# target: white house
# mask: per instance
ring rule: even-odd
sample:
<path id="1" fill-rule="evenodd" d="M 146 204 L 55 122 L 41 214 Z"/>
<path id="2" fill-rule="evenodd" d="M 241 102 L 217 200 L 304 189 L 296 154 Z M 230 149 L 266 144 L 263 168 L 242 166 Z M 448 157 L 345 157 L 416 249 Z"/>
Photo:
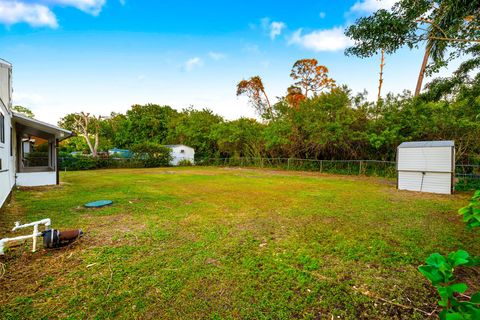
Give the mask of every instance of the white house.
<path id="1" fill-rule="evenodd" d="M 179 144 L 180 145 L 167 145 L 165 146 L 171 149 L 171 154 L 172 158 L 171 165 L 177 166 L 181 161 L 188 161 L 192 164 L 194 164 L 194 157 L 195 153 L 194 149 L 188 146 Z"/>
<path id="2" fill-rule="evenodd" d="M 70 131 L 30 118 L 12 111 L 12 64 L 0 59 L 0 208 L 4 204 L 14 186 L 33 186 L 54 185 L 59 183 L 58 166 L 58 143 L 63 140 L 73 135 Z"/>
<path id="3" fill-rule="evenodd" d="M 398 189 L 432 193 L 449 194 L 453 193 L 455 172 L 455 150 L 453 141 L 420 141 L 418 142 L 404 142 L 398 147 L 397 154 Z"/>

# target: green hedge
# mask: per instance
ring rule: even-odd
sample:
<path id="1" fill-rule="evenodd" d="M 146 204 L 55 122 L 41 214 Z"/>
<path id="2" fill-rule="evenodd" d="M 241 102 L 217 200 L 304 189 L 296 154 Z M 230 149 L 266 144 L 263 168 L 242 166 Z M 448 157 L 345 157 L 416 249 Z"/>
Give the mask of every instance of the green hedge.
<path id="1" fill-rule="evenodd" d="M 170 153 L 170 149 L 164 146 L 154 143 L 148 142 L 132 146 L 133 157 L 129 158 L 109 157 L 100 156 L 95 158 L 87 155 L 82 155 L 74 156 L 68 153 L 59 153 L 59 166 L 60 170 L 74 171 L 113 168 L 131 168 L 154 167 L 165 167 L 169 166 L 172 159 Z"/>

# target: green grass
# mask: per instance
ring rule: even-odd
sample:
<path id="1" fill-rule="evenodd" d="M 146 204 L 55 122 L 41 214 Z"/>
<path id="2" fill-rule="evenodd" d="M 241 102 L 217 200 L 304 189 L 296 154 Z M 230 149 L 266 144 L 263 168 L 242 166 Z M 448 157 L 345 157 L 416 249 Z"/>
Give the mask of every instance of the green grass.
<path id="1" fill-rule="evenodd" d="M 129 169 L 71 172 L 62 175 L 62 186 L 15 191 L 12 205 L 0 217 L 3 236 L 16 219 L 24 222 L 50 217 L 57 229 L 82 228 L 86 234 L 80 241 L 64 249 L 29 253 L 27 244 L 9 250 L 3 260 L 7 271 L 0 281 L 0 319 L 7 319 L 104 319 L 108 318 L 141 319 L 233 319 L 347 318 L 358 319 L 424 318 L 423 310 L 429 312 L 435 309 L 436 293 L 416 268 L 432 252 L 447 253 L 458 248 L 479 254 L 478 234 L 467 231 L 456 211 L 467 202 L 469 194 L 442 196 L 397 191 L 392 181 L 380 179 L 260 170 L 208 168 L 169 168 L 165 169 Z M 115 205 L 99 210 L 89 210 L 82 207 L 85 202 L 111 198 Z M 465 271 L 463 277 L 472 276 Z"/>

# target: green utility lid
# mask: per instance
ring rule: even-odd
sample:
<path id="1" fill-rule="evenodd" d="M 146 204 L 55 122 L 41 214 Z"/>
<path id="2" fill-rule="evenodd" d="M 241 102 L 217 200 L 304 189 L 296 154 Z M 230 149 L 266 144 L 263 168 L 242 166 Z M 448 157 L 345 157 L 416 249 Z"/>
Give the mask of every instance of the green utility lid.
<path id="1" fill-rule="evenodd" d="M 112 205 L 113 202 L 110 200 L 98 200 L 100 201 L 96 201 L 85 204 L 85 207 L 88 208 L 99 208 L 107 206 Z"/>

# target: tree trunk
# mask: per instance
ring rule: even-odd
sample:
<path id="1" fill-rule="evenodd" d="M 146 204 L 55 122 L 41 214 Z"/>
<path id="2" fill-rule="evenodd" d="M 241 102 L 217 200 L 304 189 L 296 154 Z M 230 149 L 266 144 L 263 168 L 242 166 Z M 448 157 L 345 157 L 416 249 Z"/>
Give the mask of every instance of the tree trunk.
<path id="1" fill-rule="evenodd" d="M 379 82 L 378 93 L 378 101 L 380 101 L 381 97 L 381 93 L 383 82 L 383 69 L 385 64 L 384 61 L 384 49 L 381 50 L 381 55 L 380 72 Z"/>
<path id="2" fill-rule="evenodd" d="M 93 147 L 88 135 L 88 133 L 84 133 L 83 135 L 86 141 L 91 153 L 95 158 L 96 156 L 95 151 L 94 147 Z"/>
<path id="3" fill-rule="evenodd" d="M 428 44 L 427 46 L 424 55 L 423 61 L 421 67 L 418 78 L 415 92 L 415 96 L 419 96 L 421 89 L 422 91 L 422 86 L 425 72 L 427 64 L 429 59 L 431 47 Z"/>
<path id="4" fill-rule="evenodd" d="M 265 91 L 263 89 L 262 91 L 263 95 L 265 96 L 268 107 L 269 112 L 271 119 L 269 120 L 273 120 L 273 111 L 268 97 Z"/>

